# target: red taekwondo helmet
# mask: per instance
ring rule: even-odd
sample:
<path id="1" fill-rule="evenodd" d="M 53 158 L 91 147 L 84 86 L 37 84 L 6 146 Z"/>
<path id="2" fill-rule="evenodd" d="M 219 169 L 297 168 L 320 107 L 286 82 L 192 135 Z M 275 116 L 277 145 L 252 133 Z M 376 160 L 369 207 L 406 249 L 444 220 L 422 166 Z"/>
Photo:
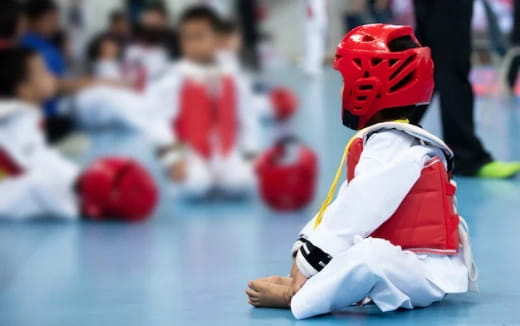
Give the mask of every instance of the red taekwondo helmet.
<path id="1" fill-rule="evenodd" d="M 300 209 L 307 205 L 313 198 L 316 186 L 316 180 L 318 168 L 318 160 L 316 154 L 308 147 L 302 144 L 294 138 L 288 138 L 280 141 L 261 155 L 256 162 L 256 170 L 259 186 L 259 192 L 261 197 L 267 205 L 273 209 L 281 211 L 292 211 Z"/>
<path id="2" fill-rule="evenodd" d="M 294 92 L 290 89 L 286 87 L 277 87 L 272 89 L 269 95 L 273 110 L 273 114 L 276 120 L 281 121 L 287 120 L 292 117 L 295 113 L 298 107 L 298 99 Z"/>
<path id="3" fill-rule="evenodd" d="M 158 197 L 158 190 L 153 180 L 147 171 L 137 162 L 131 159 L 125 158 L 116 158 L 110 157 L 97 160 L 87 167 L 80 177 L 78 184 L 78 192 L 80 197 L 82 213 L 95 220 L 102 220 L 109 219 L 127 221 L 138 221 L 143 220 L 150 216 L 156 205 Z"/>
<path id="4" fill-rule="evenodd" d="M 370 24 L 357 27 L 350 31 L 338 45 L 334 64 L 334 68 L 340 72 L 344 81 L 342 100 L 342 117 L 344 125 L 353 129 L 362 129 L 376 113 L 384 109 L 429 103 L 434 89 L 433 72 L 433 63 L 429 48 L 421 46 L 414 34 L 411 26 L 404 26 L 381 24 Z"/>

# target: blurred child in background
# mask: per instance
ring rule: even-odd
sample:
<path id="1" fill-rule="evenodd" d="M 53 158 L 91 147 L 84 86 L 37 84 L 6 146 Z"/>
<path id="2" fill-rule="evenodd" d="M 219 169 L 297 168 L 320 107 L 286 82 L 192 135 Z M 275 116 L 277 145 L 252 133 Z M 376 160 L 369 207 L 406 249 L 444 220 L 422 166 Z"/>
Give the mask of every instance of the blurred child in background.
<path id="1" fill-rule="evenodd" d="M 131 45 L 126 48 L 123 58 L 123 67 L 126 80 L 130 80 L 136 87 L 142 90 L 150 83 L 161 78 L 167 69 L 170 62 L 173 58 L 177 57 L 178 53 L 176 37 L 169 25 L 169 16 L 166 8 L 161 2 L 152 2 L 145 7 L 140 16 L 136 29 L 135 41 Z"/>
<path id="2" fill-rule="evenodd" d="M 101 78 L 124 81 L 121 58 L 122 58 L 122 50 L 119 42 L 108 34 L 102 34 L 94 39 L 90 44 L 87 53 L 88 69 L 89 73 L 96 77 Z"/>
<path id="3" fill-rule="evenodd" d="M 224 71 L 231 72 L 235 77 L 237 82 L 242 85 L 244 101 L 248 104 L 249 114 L 256 114 L 259 119 L 275 119 L 287 109 L 287 103 L 292 102 L 296 103 L 294 100 L 296 97 L 291 90 L 285 87 L 270 87 L 254 80 L 253 75 L 245 69 L 241 62 L 240 54 L 242 47 L 242 37 L 240 28 L 233 20 L 227 20 L 222 18 L 218 30 L 218 47 L 217 56 L 218 62 Z M 289 110 L 294 111 L 296 107 L 290 107 Z"/>
<path id="4" fill-rule="evenodd" d="M 182 54 L 180 59 L 162 80 L 150 86 L 146 96 L 159 102 L 153 106 L 162 109 L 164 118 L 172 123 L 177 141 L 185 149 L 179 149 L 179 154 L 175 161 L 172 178 L 181 186 L 183 193 L 191 197 L 204 197 L 216 188 L 222 194 L 237 195 L 252 187 L 255 182 L 250 159 L 258 151 L 258 117 L 245 101 L 249 86 L 239 82 L 236 72 L 219 63 L 218 56 L 219 45 L 218 33 L 221 20 L 213 10 L 205 6 L 197 6 L 189 9 L 182 15 L 179 25 L 179 32 Z"/>
<path id="5" fill-rule="evenodd" d="M 127 220 L 139 220 L 148 217 L 151 213 L 157 200 L 157 191 L 151 178 L 139 164 L 129 159 L 113 158 L 99 160 L 91 166 L 84 170 L 69 161 L 47 145 L 45 138 L 41 105 L 49 98 L 53 96 L 56 90 L 56 81 L 48 71 L 42 57 L 31 49 L 14 47 L 0 50 L 0 139 L 0 216 L 21 219 L 32 217 L 63 217 L 76 220 L 81 214 L 95 219 L 116 218 Z"/>

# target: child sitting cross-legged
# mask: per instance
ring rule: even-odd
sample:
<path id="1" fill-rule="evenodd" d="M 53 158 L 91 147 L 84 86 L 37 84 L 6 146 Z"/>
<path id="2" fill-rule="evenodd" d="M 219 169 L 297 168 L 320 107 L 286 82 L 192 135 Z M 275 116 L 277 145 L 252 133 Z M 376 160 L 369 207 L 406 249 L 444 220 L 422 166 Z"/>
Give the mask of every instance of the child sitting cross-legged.
<path id="1" fill-rule="evenodd" d="M 433 90 L 433 64 L 429 48 L 421 46 L 414 35 L 411 27 L 379 24 L 361 26 L 349 32 L 338 46 L 334 67 L 343 75 L 342 107 L 343 123 L 348 127 L 359 131 L 346 146 L 342 161 L 328 196 L 317 215 L 303 228 L 293 249 L 294 261 L 290 277 L 269 277 L 251 281 L 246 292 L 252 305 L 256 307 L 289 307 L 296 319 L 300 319 L 340 310 L 354 304 L 372 301 L 384 312 L 403 308 L 426 307 L 452 293 L 461 293 L 476 288 L 476 269 L 473 263 L 469 238 L 465 222 L 458 214 L 455 207 L 456 184 L 450 179 L 453 166 L 453 153 L 441 140 L 417 126 L 409 124 L 407 118 L 418 105 L 430 102 Z M 345 159 L 347 168 L 347 180 L 340 186 L 336 198 L 332 201 Z"/>

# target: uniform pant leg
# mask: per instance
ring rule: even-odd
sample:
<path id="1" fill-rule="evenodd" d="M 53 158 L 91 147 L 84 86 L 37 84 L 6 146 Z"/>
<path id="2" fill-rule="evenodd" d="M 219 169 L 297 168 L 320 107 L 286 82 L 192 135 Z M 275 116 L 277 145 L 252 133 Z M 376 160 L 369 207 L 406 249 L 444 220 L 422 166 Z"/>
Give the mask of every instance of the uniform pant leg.
<path id="1" fill-rule="evenodd" d="M 344 253 L 333 258 L 329 264 L 320 272 L 306 282 L 293 298 L 291 302 L 291 310 L 296 319 L 306 318 L 343 309 L 364 299 L 369 296 L 383 312 L 403 308 L 424 307 L 442 299 L 446 294 L 427 279 L 422 263 L 415 254 L 403 250 L 387 241 L 380 239 L 367 238 L 359 242 Z"/>
<path id="2" fill-rule="evenodd" d="M 233 196 L 237 196 L 248 195 L 252 193 L 256 184 L 256 178 L 253 171 L 253 165 L 251 161 L 245 159 L 237 152 L 232 152 L 227 157 L 221 158 L 216 169 L 218 172 L 218 187 L 227 194 Z"/>
<path id="3" fill-rule="evenodd" d="M 208 161 L 198 155 L 197 153 L 189 152 L 186 158 L 186 178 L 183 182 L 179 184 L 179 195 L 186 199 L 203 199 L 214 185 L 214 180 L 213 171 L 211 170 L 211 166 Z"/>

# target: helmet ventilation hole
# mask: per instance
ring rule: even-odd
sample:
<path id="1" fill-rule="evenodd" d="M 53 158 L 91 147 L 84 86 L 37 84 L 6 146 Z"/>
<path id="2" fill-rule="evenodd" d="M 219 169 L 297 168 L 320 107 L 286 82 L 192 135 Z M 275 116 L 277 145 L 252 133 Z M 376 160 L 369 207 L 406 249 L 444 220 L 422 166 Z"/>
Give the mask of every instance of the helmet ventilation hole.
<path id="1" fill-rule="evenodd" d="M 362 42 L 369 42 L 374 41 L 374 38 L 372 36 L 368 35 L 364 35 L 362 39 Z"/>
<path id="2" fill-rule="evenodd" d="M 372 58 L 371 60 L 372 66 L 375 66 L 382 62 L 382 59 L 378 58 Z"/>
<path id="3" fill-rule="evenodd" d="M 370 75 L 368 71 L 365 71 L 363 76 L 364 78 L 368 78 Z"/>
<path id="4" fill-rule="evenodd" d="M 391 80 L 392 80 L 406 67 L 415 59 L 416 55 L 414 54 L 412 55 L 410 55 L 397 69 L 393 72 L 389 78 Z"/>
<path id="5" fill-rule="evenodd" d="M 360 68 L 362 67 L 362 62 L 360 58 L 354 58 L 353 60 L 356 65 Z"/>
<path id="6" fill-rule="evenodd" d="M 406 86 L 414 79 L 416 70 L 415 72 L 415 70 L 405 76 L 404 78 L 389 89 L 389 93 L 391 93 L 403 88 Z"/>

